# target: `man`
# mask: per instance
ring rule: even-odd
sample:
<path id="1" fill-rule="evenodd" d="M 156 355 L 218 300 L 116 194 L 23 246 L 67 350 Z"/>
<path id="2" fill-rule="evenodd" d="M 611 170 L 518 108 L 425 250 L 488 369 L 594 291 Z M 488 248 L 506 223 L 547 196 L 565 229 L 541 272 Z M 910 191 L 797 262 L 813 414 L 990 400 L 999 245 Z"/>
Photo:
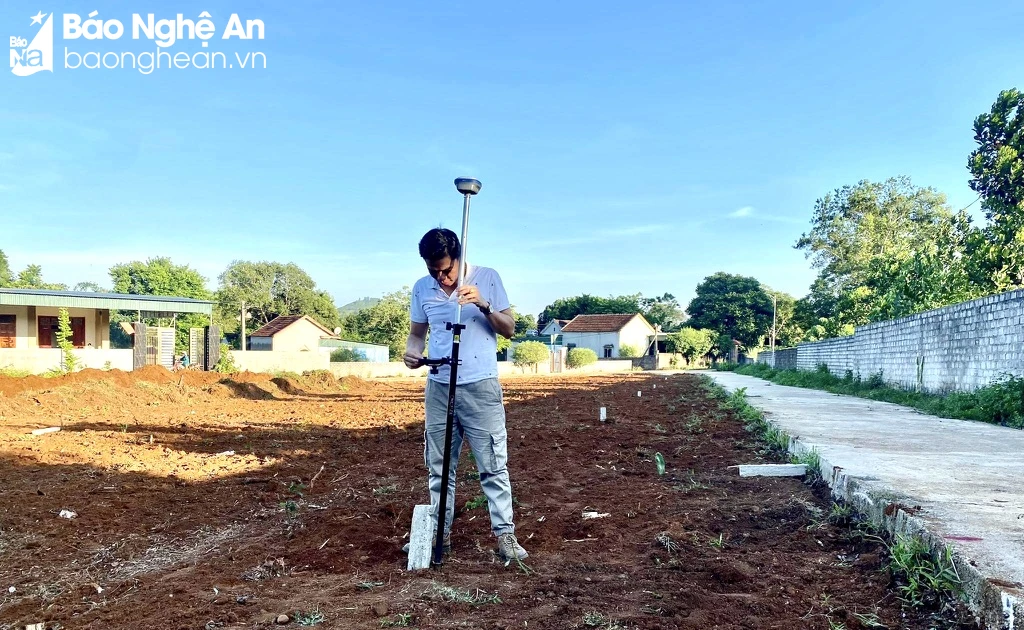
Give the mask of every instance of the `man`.
<path id="1" fill-rule="evenodd" d="M 450 549 L 450 529 L 454 515 L 456 471 L 463 441 L 468 441 L 479 471 L 481 488 L 488 501 L 492 531 L 498 539 L 498 555 L 505 560 L 526 558 L 528 554 L 517 541 L 514 531 L 511 488 L 507 467 L 507 439 L 502 389 L 497 377 L 496 333 L 511 339 L 516 324 L 500 277 L 494 269 L 469 265 L 461 259 L 461 245 L 455 233 L 446 229 L 431 229 L 419 241 L 419 253 L 430 273 L 416 282 L 411 295 L 411 329 L 403 359 L 406 365 L 413 369 L 421 366 L 428 328 L 430 332 L 429 357 L 452 356 L 452 332 L 446 329 L 446 322 L 454 322 L 458 303 L 463 305 L 461 321 L 466 327 L 461 333 L 449 482 L 443 544 L 446 550 Z M 450 366 L 440 366 L 438 373 L 428 375 L 425 397 L 426 421 L 424 453 L 433 515 L 438 514 L 450 378 Z M 459 265 L 463 265 L 463 287 L 457 290 Z"/>

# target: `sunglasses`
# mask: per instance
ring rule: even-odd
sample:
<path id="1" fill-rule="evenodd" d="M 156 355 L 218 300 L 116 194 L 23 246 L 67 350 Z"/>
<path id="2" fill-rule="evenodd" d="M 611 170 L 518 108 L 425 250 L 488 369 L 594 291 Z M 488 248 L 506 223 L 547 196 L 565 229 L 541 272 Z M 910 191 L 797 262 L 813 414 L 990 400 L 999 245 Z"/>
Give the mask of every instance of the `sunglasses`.
<path id="1" fill-rule="evenodd" d="M 451 263 L 447 268 L 442 270 L 434 269 L 428 265 L 428 271 L 430 275 L 436 279 L 439 279 L 447 276 L 453 270 L 456 265 L 458 261 L 453 259 Z"/>

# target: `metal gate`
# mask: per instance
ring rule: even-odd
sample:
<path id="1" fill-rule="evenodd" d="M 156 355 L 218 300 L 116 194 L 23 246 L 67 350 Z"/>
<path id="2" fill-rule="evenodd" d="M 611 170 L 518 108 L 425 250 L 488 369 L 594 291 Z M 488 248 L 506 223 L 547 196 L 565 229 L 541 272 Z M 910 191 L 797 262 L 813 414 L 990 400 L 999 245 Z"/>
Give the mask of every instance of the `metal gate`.
<path id="1" fill-rule="evenodd" d="M 550 369 L 551 373 L 562 373 L 565 364 L 566 352 L 566 347 L 559 346 L 552 348 L 552 352 L 550 354 Z"/>

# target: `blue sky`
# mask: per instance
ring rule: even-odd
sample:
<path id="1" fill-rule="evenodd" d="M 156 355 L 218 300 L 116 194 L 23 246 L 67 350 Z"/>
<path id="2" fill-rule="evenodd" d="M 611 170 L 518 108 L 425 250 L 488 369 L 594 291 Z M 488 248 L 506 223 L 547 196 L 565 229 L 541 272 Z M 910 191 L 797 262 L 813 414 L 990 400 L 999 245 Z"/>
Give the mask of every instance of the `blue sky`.
<path id="1" fill-rule="evenodd" d="M 0 72 L 0 244 L 16 269 L 37 262 L 50 282 L 108 284 L 112 264 L 162 255 L 203 272 L 214 290 L 217 276 L 233 259 L 295 261 L 340 304 L 410 286 L 424 271 L 415 244 L 424 231 L 439 224 L 460 231 L 462 203 L 451 182 L 460 174 L 481 178 L 484 190 L 473 201 L 468 258 L 500 271 L 513 305 L 535 314 L 556 298 L 573 295 L 675 294 L 685 306 L 699 280 L 717 271 L 745 274 L 800 297 L 815 275 L 793 243 L 808 226 L 815 199 L 842 185 L 903 174 L 943 191 L 958 209 L 974 201 L 966 169 L 974 117 L 988 109 L 1001 89 L 1022 86 L 1024 3 L 903 2 L 679 3 L 257 2 L 250 1 L 30 2 L 12 0 L 0 6 L 0 35 L 31 38 L 30 15 L 55 11 L 55 70 L 24 77 Z M 132 12 L 166 17 L 210 15 L 218 31 L 208 51 L 265 53 L 267 69 L 66 69 L 63 52 L 156 51 L 155 42 L 130 40 Z M 127 25 L 121 40 L 62 40 L 60 14 L 93 12 Z M 218 39 L 231 13 L 265 22 L 265 40 L 227 41 Z M 198 40 L 179 42 L 168 51 L 202 52 Z"/>

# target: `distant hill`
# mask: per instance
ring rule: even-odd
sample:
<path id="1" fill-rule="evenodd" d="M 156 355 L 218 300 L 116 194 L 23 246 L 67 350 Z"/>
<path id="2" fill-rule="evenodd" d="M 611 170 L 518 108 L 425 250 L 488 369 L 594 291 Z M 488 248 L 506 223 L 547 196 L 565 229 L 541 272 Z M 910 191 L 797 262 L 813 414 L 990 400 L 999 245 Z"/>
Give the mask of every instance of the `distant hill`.
<path id="1" fill-rule="evenodd" d="M 380 298 L 365 297 L 344 305 L 338 308 L 339 315 L 343 316 L 352 313 L 374 306 L 380 302 Z"/>

